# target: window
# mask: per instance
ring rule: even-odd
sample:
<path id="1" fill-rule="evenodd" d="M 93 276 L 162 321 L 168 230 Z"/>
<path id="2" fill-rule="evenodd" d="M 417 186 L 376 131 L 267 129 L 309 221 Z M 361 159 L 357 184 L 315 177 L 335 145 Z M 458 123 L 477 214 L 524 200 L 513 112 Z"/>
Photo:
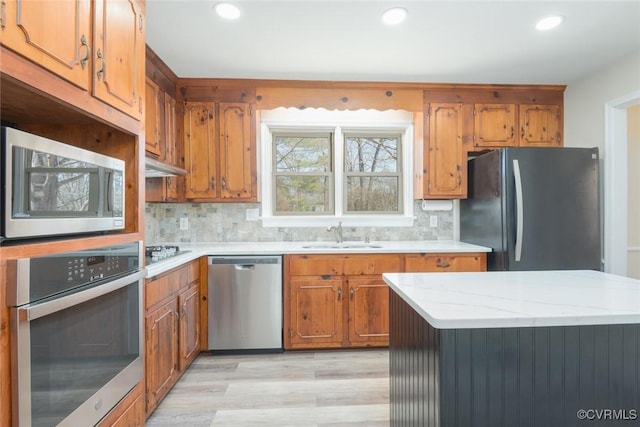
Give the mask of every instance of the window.
<path id="1" fill-rule="evenodd" d="M 392 134 L 386 135 L 381 132 L 369 132 L 356 134 L 345 133 L 344 138 L 344 168 L 345 184 L 344 199 L 345 213 L 401 213 L 401 188 L 402 184 L 400 170 L 401 156 L 400 158 L 401 134 Z"/>
<path id="2" fill-rule="evenodd" d="M 274 132 L 273 136 L 274 182 L 275 193 L 274 214 L 333 214 L 333 198 L 332 137 L 332 133 L 307 133 L 298 131 L 289 133 Z"/>
<path id="3" fill-rule="evenodd" d="M 282 111 L 261 111 L 262 197 L 262 220 L 264 226 L 312 226 L 335 224 L 338 219 L 345 225 L 367 225 L 372 226 L 411 225 L 413 221 L 411 150 L 413 144 L 412 117 L 404 112 L 340 111 L 277 109 Z"/>

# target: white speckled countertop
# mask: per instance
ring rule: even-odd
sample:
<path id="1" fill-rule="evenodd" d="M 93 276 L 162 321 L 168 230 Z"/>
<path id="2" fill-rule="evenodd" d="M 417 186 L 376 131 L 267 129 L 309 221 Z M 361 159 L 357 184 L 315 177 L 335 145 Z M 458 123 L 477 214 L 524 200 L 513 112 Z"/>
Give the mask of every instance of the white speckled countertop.
<path id="1" fill-rule="evenodd" d="M 556 326 L 619 324 L 640 323 L 640 280 L 594 271 L 568 271 L 557 271 L 458 273 L 389 273 L 383 275 L 385 282 L 428 322 L 437 329 Z"/>
<path id="2" fill-rule="evenodd" d="M 345 242 L 340 245 L 333 242 L 242 242 L 178 244 L 182 253 L 178 255 L 146 266 L 147 272 L 147 277 L 152 277 L 179 266 L 202 256 L 213 255 L 270 255 L 301 254 L 388 253 L 466 253 L 491 252 L 490 248 L 449 240 L 430 240 L 428 241 L 390 241 L 365 243 L 361 242 Z"/>

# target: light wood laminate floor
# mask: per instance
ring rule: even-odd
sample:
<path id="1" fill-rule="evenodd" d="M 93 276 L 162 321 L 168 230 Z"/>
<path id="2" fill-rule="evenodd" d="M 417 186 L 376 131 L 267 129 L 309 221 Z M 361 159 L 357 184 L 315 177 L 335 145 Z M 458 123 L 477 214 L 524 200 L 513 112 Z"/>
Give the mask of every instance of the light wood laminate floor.
<path id="1" fill-rule="evenodd" d="M 199 356 L 147 421 L 147 426 L 154 427 L 174 426 L 189 427 L 248 427 L 252 426 L 331 427 L 345 426 L 376 427 L 389 425 L 389 359 L 387 350 L 293 352 L 265 355 L 236 355 L 214 356 L 204 353 Z"/>

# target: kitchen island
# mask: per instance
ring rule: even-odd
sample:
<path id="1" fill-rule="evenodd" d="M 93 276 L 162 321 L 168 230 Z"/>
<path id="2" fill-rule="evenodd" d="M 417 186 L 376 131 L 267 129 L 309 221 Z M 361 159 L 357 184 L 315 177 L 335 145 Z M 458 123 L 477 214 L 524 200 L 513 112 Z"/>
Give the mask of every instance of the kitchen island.
<path id="1" fill-rule="evenodd" d="M 396 273 L 382 275 L 390 289 L 390 332 L 391 426 L 476 426 L 499 427 L 533 426 L 558 427 L 589 425 L 610 426 L 640 425 L 640 281 L 594 271 L 554 271 L 474 273 Z"/>

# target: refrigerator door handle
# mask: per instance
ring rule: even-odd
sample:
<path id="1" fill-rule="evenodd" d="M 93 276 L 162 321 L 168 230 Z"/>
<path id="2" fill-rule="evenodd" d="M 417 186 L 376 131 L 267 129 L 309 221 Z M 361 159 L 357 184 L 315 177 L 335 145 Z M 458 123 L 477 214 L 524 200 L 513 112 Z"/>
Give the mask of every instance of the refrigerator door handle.
<path id="1" fill-rule="evenodd" d="M 523 209 L 523 193 L 521 176 L 518 159 L 513 159 L 513 166 L 515 182 L 516 204 L 516 231 L 515 254 L 515 262 L 521 261 L 523 237 L 524 212 Z"/>

